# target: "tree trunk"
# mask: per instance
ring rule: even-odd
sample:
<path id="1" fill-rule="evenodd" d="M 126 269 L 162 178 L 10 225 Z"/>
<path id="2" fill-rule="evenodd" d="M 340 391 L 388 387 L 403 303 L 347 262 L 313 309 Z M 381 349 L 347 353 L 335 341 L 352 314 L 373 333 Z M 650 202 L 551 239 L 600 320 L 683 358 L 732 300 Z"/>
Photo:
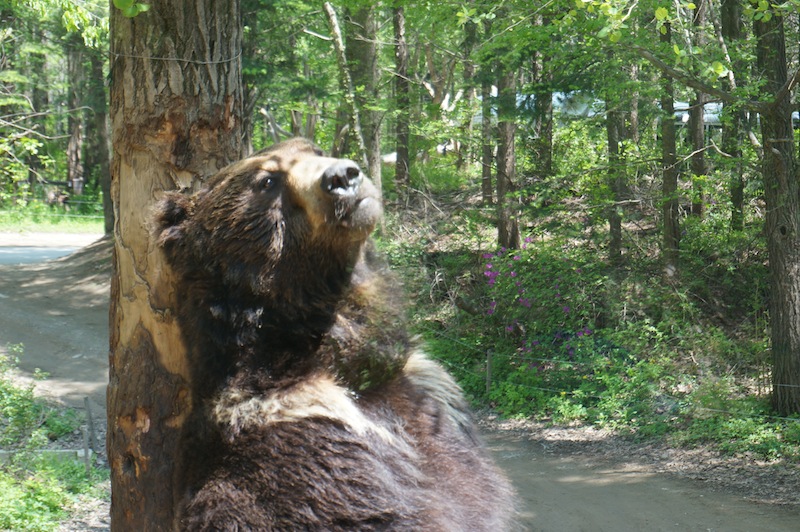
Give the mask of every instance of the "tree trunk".
<path id="1" fill-rule="evenodd" d="M 42 117 L 34 119 L 34 129 L 45 132 L 45 126 L 44 111 L 49 105 L 49 98 L 48 89 L 50 85 L 48 78 L 48 59 L 46 53 L 30 53 L 28 77 L 33 80 L 30 97 L 33 113 L 42 113 Z M 40 174 L 42 164 L 38 153 L 32 153 L 27 156 L 28 174 L 28 179 L 30 186 L 30 191 L 34 192 L 34 187 L 43 178 Z M 37 27 L 33 31 L 32 36 L 41 42 L 46 38 L 43 30 Z"/>
<path id="2" fill-rule="evenodd" d="M 692 180 L 692 203 L 691 212 L 693 216 L 702 218 L 704 211 L 704 182 L 706 178 L 707 170 L 705 158 L 705 138 L 704 105 L 706 101 L 705 95 L 698 91 L 695 95 L 695 99 L 689 111 L 689 125 L 692 150 L 691 158 Z M 698 0 L 695 5 L 693 17 L 693 25 L 695 29 L 692 36 L 693 44 L 698 50 L 702 50 L 705 43 L 704 33 L 702 29 L 705 24 L 707 5 L 707 0 Z"/>
<path id="3" fill-rule="evenodd" d="M 74 194 L 83 194 L 84 172 L 82 151 L 83 147 L 83 117 L 82 102 L 84 75 L 83 54 L 84 46 L 80 35 L 74 34 L 67 42 L 67 65 L 69 89 L 68 94 L 68 103 L 69 107 L 68 122 L 69 139 L 67 149 L 67 182 Z"/>
<path id="4" fill-rule="evenodd" d="M 152 244 L 148 230 L 151 207 L 166 189 L 193 188 L 221 167 L 241 157 L 241 29 L 239 1 L 199 0 L 190 4 L 176 0 L 150 1 L 151 10 L 129 19 L 117 9 L 111 8 L 111 106 L 113 146 L 112 193 L 116 214 L 114 264 L 111 294 L 107 448 L 112 475 L 111 528 L 115 530 L 171 530 L 177 494 L 172 489 L 183 424 L 192 407 L 185 349 L 174 314 L 173 276 Z"/>
<path id="5" fill-rule="evenodd" d="M 346 34 L 346 47 L 348 55 L 348 62 L 354 86 L 359 88 L 355 94 L 355 105 L 359 109 L 366 153 L 368 174 L 378 189 L 382 190 L 381 175 L 381 113 L 372 109 L 377 108 L 379 80 L 379 73 L 377 57 L 377 32 L 376 9 L 373 4 L 367 3 L 359 6 L 350 12 Z"/>
<path id="6" fill-rule="evenodd" d="M 705 158 L 705 136 L 704 111 L 705 95 L 698 92 L 692 105 L 689 110 L 689 133 L 691 141 L 692 151 L 690 162 L 692 174 L 692 197 L 691 214 L 696 217 L 702 218 L 704 211 L 704 181 L 707 172 Z"/>
<path id="7" fill-rule="evenodd" d="M 509 249 L 515 249 L 519 247 L 520 241 L 517 211 L 510 206 L 518 201 L 510 195 L 514 190 L 516 158 L 515 148 L 516 116 L 516 73 L 514 69 L 504 68 L 498 68 L 498 137 L 497 160 L 497 186 L 498 242 L 499 246 Z"/>
<path id="8" fill-rule="evenodd" d="M 104 81 L 105 77 L 103 72 L 104 62 L 104 56 L 97 52 L 92 52 L 90 56 L 91 66 L 91 76 L 89 89 L 90 103 L 93 113 L 91 147 L 92 157 L 87 156 L 87 170 L 90 175 L 96 176 L 102 192 L 104 220 L 104 232 L 108 235 L 113 232 L 114 224 L 114 212 L 111 197 L 111 186 L 108 121 L 108 108 Z"/>
<path id="9" fill-rule="evenodd" d="M 532 69 L 532 81 L 540 88 L 535 89 L 533 136 L 533 163 L 535 167 L 536 177 L 540 179 L 553 175 L 552 157 L 553 153 L 553 92 L 549 88 L 552 84 L 552 73 L 548 67 L 547 58 L 539 51 L 534 51 L 531 65 Z M 543 17 L 537 17 L 535 23 L 540 26 L 545 25 Z"/>
<path id="10" fill-rule="evenodd" d="M 624 180 L 623 175 L 624 171 L 621 158 L 620 142 L 623 136 L 624 122 L 623 114 L 619 109 L 609 108 L 610 102 L 606 101 L 606 125 L 608 160 L 608 182 L 611 193 L 611 204 L 608 209 L 609 233 L 609 261 L 612 266 L 619 267 L 622 262 L 622 220 L 620 203 Z"/>
<path id="11" fill-rule="evenodd" d="M 663 79 L 663 86 L 661 100 L 662 115 L 661 120 L 662 178 L 663 247 L 662 252 L 666 274 L 671 275 L 678 272 L 680 227 L 679 222 L 678 180 L 679 173 L 677 164 L 676 131 L 674 112 L 674 89 L 672 79 L 665 75 Z M 671 40 L 671 29 L 667 23 L 665 33 L 661 35 L 661 41 L 669 44 Z"/>
<path id="12" fill-rule="evenodd" d="M 491 63 L 487 61 L 480 67 L 481 89 L 481 176 L 482 203 L 486 205 L 493 204 L 493 190 L 492 179 L 494 163 L 492 124 L 492 111 L 491 94 L 493 79 Z M 484 33 L 487 40 L 491 37 L 492 22 L 487 19 L 484 23 Z"/>
<path id="13" fill-rule="evenodd" d="M 344 102 L 346 109 L 337 109 L 337 124 L 348 124 L 337 131 L 337 137 L 334 141 L 333 155 L 338 158 L 347 154 L 347 139 L 352 138 L 356 141 L 358 148 L 358 158 L 365 168 L 369 169 L 369 158 L 362 126 L 360 109 L 357 103 L 353 78 L 348 63 L 344 40 L 335 10 L 329 2 L 325 2 L 323 6 L 328 18 L 333 34 L 333 44 L 339 68 L 342 87 L 344 91 Z M 349 120 L 342 120 L 349 113 Z"/>
<path id="14" fill-rule="evenodd" d="M 464 98 L 464 108 L 468 110 L 459 127 L 460 137 L 457 147 L 457 154 L 456 169 L 461 172 L 465 164 L 474 162 L 474 151 L 472 147 L 473 120 L 477 93 L 475 79 L 476 67 L 473 55 L 478 43 L 478 24 L 473 20 L 467 20 L 464 26 L 463 57 L 463 80 L 465 89 Z M 474 5 L 474 0 L 468 4 Z"/>
<path id="15" fill-rule="evenodd" d="M 410 81 L 408 75 L 409 52 L 405 34 L 405 9 L 401 6 L 393 9 L 393 20 L 395 40 L 395 95 L 397 110 L 396 133 L 396 155 L 395 174 L 396 192 L 405 193 L 410 182 L 410 157 L 409 153 L 410 131 Z"/>
<path id="16" fill-rule="evenodd" d="M 754 30 L 757 40 L 757 68 L 766 78 L 762 89 L 763 101 L 775 100 L 761 111 L 761 128 L 764 151 L 762 163 L 766 205 L 766 231 L 769 256 L 770 290 L 770 317 L 773 364 L 773 386 L 772 405 L 779 415 L 786 416 L 800 412 L 800 200 L 791 115 L 791 91 L 780 91 L 787 81 L 787 60 L 785 48 L 784 17 L 774 16 L 767 20 L 754 21 Z"/>
<path id="17" fill-rule="evenodd" d="M 741 145 L 744 143 L 745 111 L 725 103 L 723 111 L 728 118 L 722 122 L 722 150 L 731 157 L 730 172 L 731 219 L 730 226 L 733 231 L 741 231 L 744 227 L 744 183 Z M 742 12 L 740 0 L 721 0 L 721 32 L 729 51 L 742 45 Z M 747 63 L 740 58 L 741 54 L 736 49 L 732 58 L 733 71 L 736 77 L 731 77 L 727 87 L 731 91 L 744 86 L 743 81 Z"/>

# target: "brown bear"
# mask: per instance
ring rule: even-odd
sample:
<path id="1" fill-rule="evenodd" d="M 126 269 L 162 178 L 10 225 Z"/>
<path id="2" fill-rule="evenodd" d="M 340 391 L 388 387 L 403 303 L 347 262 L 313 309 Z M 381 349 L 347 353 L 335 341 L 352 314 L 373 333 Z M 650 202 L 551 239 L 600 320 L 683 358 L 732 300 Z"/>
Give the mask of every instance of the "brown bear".
<path id="1" fill-rule="evenodd" d="M 491 461 L 480 442 L 460 389 L 443 369 L 424 355 L 407 332 L 400 290 L 367 238 L 383 213 L 378 191 L 353 161 L 326 157 L 308 141 L 294 138 L 224 168 L 193 195 L 169 192 L 157 207 L 154 230 L 157 241 L 177 277 L 177 315 L 190 356 L 193 412 L 186 426 L 177 482 L 178 530 L 406 530 L 410 531 L 507 530 L 512 526 L 513 496 L 508 482 Z"/>

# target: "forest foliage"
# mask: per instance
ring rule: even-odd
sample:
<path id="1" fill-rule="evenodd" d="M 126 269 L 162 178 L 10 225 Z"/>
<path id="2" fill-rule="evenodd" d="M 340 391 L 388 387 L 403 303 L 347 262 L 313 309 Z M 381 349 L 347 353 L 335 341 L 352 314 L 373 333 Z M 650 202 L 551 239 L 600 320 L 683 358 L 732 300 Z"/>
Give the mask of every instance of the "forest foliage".
<path id="1" fill-rule="evenodd" d="M 657 1 L 596 0 L 416 2 L 337 2 L 349 63 L 337 64 L 331 22 L 321 2 L 242 0 L 245 146 L 254 151 L 293 134 L 309 137 L 327 150 L 363 161 L 384 190 L 389 216 L 378 240 L 415 297 L 415 325 L 476 400 L 509 414 L 594 423 L 644 434 L 672 434 L 685 443 L 720 438 L 735 452 L 739 441 L 762 446 L 764 456 L 797 456 L 800 439 L 793 398 L 775 400 L 777 389 L 800 398 L 800 352 L 787 347 L 774 354 L 775 270 L 770 270 L 770 235 L 768 194 L 776 175 L 764 165 L 774 151 L 762 128 L 783 98 L 796 108 L 797 39 L 784 39 L 783 86 L 771 92 L 770 58 L 763 53 L 765 34 L 796 35 L 800 28 L 797 2 L 777 4 L 751 0 Z M 49 209 L 57 212 L 101 214 L 112 217 L 103 183 L 108 177 L 105 82 L 114 72 L 107 53 L 108 3 L 96 1 L 6 0 L 0 3 L 0 210 Z M 128 16 L 149 16 L 144 3 L 113 1 Z M 784 180 L 796 187 L 794 154 Z M 361 116 L 359 132 L 351 118 L 356 110 Z M 780 140 L 796 150 L 793 138 Z"/>

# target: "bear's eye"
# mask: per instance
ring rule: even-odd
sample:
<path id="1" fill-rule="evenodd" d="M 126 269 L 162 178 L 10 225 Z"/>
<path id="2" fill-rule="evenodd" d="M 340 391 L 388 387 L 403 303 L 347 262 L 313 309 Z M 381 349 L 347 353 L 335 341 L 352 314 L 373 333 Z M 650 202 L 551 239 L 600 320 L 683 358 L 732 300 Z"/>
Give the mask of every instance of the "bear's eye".
<path id="1" fill-rule="evenodd" d="M 266 172 L 256 178 L 256 185 L 258 189 L 265 191 L 269 191 L 273 190 L 277 187 L 280 182 L 281 178 L 280 174 L 273 172 Z"/>

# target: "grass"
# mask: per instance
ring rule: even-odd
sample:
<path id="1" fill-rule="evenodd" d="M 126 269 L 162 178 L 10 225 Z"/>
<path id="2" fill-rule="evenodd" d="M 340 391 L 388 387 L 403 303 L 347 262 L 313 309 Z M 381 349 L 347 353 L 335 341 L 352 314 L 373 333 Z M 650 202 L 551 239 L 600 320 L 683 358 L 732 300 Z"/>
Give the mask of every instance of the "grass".
<path id="1" fill-rule="evenodd" d="M 676 446 L 708 448 L 724 454 L 800 463 L 800 418 L 778 418 L 771 414 L 768 395 L 769 351 L 766 329 L 762 242 L 756 234 L 728 238 L 713 214 L 690 228 L 695 239 L 687 244 L 686 272 L 701 272 L 666 282 L 659 272 L 658 233 L 633 235 L 627 266 L 621 271 L 609 267 L 602 258 L 604 233 L 596 230 L 592 236 L 565 230 L 565 223 L 538 222 L 522 249 L 511 251 L 493 249 L 495 234 L 475 219 L 482 211 L 457 196 L 451 206 L 447 195 L 430 193 L 420 203 L 439 203 L 390 212 L 379 242 L 395 270 L 399 271 L 412 298 L 413 327 L 425 340 L 430 351 L 452 371 L 477 407 L 493 409 L 505 417 L 528 417 L 556 424 L 588 424 L 610 429 L 637 439 L 659 439 Z M 702 251 L 719 249 L 713 237 L 724 238 L 731 257 L 749 257 L 751 261 L 731 260 Z"/>
<path id="2" fill-rule="evenodd" d="M 50 232 L 73 233 L 103 233 L 103 216 L 102 205 L 98 199 L 78 196 L 74 199 L 74 203 L 66 206 L 58 205 L 49 205 L 41 201 L 30 201 L 23 205 L 14 205 L 10 202 L 0 203 L 0 232 Z"/>
<path id="3" fill-rule="evenodd" d="M 72 215 L 57 213 L 44 213 L 12 211 L 0 211 L 0 232 L 15 232 L 70 233 L 78 234 L 93 233 L 101 234 L 104 230 L 103 219 L 92 215 Z"/>
<path id="4" fill-rule="evenodd" d="M 103 487 L 109 471 L 92 466 L 88 474 L 84 463 L 69 459 L 58 459 L 41 451 L 51 442 L 58 442 L 79 428 L 83 420 L 77 411 L 50 404 L 36 397 L 32 386 L 21 386 L 13 377 L 17 358 L 22 352 L 22 346 L 8 346 L 8 354 L 0 354 L 0 448 L 10 452 L 10 458 L 0 463 L 0 530 L 29 531 L 49 531 L 57 529 L 60 523 L 69 517 L 81 498 L 107 498 L 107 489 Z"/>

